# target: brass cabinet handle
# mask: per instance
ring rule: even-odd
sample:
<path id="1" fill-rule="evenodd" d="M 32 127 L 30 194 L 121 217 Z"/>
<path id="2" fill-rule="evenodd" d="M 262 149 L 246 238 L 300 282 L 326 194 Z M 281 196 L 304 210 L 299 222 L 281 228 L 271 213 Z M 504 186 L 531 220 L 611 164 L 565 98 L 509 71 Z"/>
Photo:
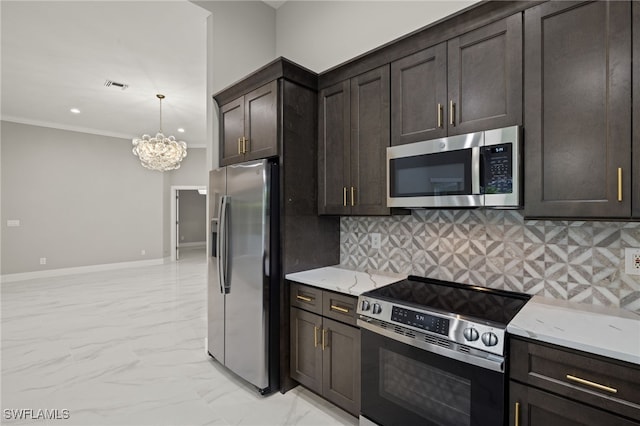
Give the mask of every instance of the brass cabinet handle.
<path id="1" fill-rule="evenodd" d="M 520 404 L 521 403 L 517 402 L 515 404 L 515 417 L 514 426 L 519 426 L 520 408 Z"/>
<path id="2" fill-rule="evenodd" d="M 352 186 L 351 189 L 351 206 L 355 206 L 355 187 Z"/>
<path id="3" fill-rule="evenodd" d="M 349 313 L 349 309 L 345 308 L 335 305 L 331 305 L 330 308 L 332 310 L 344 313 Z"/>
<path id="4" fill-rule="evenodd" d="M 296 297 L 297 299 L 306 302 L 311 302 L 313 299 L 309 297 L 303 296 L 298 294 Z"/>
<path id="5" fill-rule="evenodd" d="M 437 105 L 437 127 L 439 128 L 443 128 L 443 105 L 439 103 Z"/>
<path id="6" fill-rule="evenodd" d="M 324 351 L 326 346 L 325 343 L 327 329 L 323 329 L 322 332 L 322 342 L 321 347 L 322 345 L 322 350 Z"/>
<path id="7" fill-rule="evenodd" d="M 242 139 L 240 136 L 238 139 L 238 153 L 240 156 L 243 152 L 242 151 Z"/>
<path id="8" fill-rule="evenodd" d="M 318 340 L 317 335 L 318 327 L 314 326 L 314 348 L 317 348 L 318 346 Z"/>
<path id="9" fill-rule="evenodd" d="M 588 386 L 601 390 L 606 391 L 612 393 L 617 393 L 617 389 L 597 383 L 587 380 L 571 375 L 567 374 L 566 379 Z"/>
<path id="10" fill-rule="evenodd" d="M 343 187 L 343 206 L 346 207 L 347 205 L 347 186 Z"/>
<path id="11" fill-rule="evenodd" d="M 449 114 L 450 112 L 450 117 L 449 124 L 453 126 L 455 126 L 455 104 L 452 99 L 450 102 L 450 109 Z"/>
<path id="12" fill-rule="evenodd" d="M 243 152 L 245 155 L 248 151 L 247 147 L 247 143 L 249 140 L 244 137 L 243 138 Z"/>
<path id="13" fill-rule="evenodd" d="M 623 200 L 623 195 L 622 188 L 623 184 L 622 179 L 622 168 L 618 168 L 617 170 L 618 186 L 618 193 L 617 200 L 620 202 L 624 201 Z"/>

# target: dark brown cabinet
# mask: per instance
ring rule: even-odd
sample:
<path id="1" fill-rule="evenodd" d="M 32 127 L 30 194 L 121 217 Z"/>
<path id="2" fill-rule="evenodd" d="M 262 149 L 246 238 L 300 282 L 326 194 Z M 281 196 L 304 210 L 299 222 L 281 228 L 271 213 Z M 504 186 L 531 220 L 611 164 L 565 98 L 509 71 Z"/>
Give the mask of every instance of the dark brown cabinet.
<path id="1" fill-rule="evenodd" d="M 348 324 L 355 324 L 355 315 L 356 297 L 343 295 L 298 284 L 291 283 L 291 298 L 292 304 L 290 316 L 291 337 L 290 371 L 291 377 L 303 385 L 354 415 L 359 415 L 360 405 L 360 329 Z"/>
<path id="2" fill-rule="evenodd" d="M 630 218 L 632 214 L 632 173 L 639 171 L 632 170 L 631 97 L 631 17 L 631 2 L 548 2 L 524 11 L 525 37 L 524 41 L 525 63 L 524 81 L 525 151 L 525 216 L 532 217 Z M 637 188 L 634 195 L 639 198 Z"/>
<path id="3" fill-rule="evenodd" d="M 447 136 L 522 124 L 522 24 L 521 13 L 498 21 L 393 62 L 391 66 L 392 113 L 391 144 L 396 145 Z"/>
<path id="4" fill-rule="evenodd" d="M 321 90 L 319 98 L 319 200 L 318 205 L 320 214 L 339 215 L 388 215 L 390 211 L 386 206 L 386 149 L 389 145 L 389 99 L 390 95 L 389 82 L 389 66 L 384 66 Z"/>
<path id="5" fill-rule="evenodd" d="M 277 139 L 278 119 L 277 111 L 278 99 L 278 81 L 273 81 L 243 96 L 220 107 L 220 136 L 221 140 L 220 149 L 220 162 L 221 166 L 278 155 Z"/>
<path id="6" fill-rule="evenodd" d="M 635 426 L 640 425 L 640 366 L 547 344 L 512 337 L 510 344 L 510 357 L 509 424 L 518 424 L 522 426 L 606 425 Z"/>

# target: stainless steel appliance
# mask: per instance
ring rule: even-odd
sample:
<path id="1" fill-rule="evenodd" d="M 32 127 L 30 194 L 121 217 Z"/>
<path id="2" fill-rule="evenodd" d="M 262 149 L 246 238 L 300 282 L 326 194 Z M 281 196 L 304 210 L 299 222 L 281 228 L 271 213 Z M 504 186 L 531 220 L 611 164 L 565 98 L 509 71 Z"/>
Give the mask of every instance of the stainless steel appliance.
<path id="1" fill-rule="evenodd" d="M 208 282 L 208 351 L 210 355 L 239 376 L 255 386 L 263 394 L 278 389 L 278 326 L 279 262 L 278 165 L 276 161 L 263 160 L 233 165 L 210 172 L 210 214 L 218 213 L 211 222 L 212 244 L 210 248 Z"/>
<path id="2" fill-rule="evenodd" d="M 505 424 L 505 330 L 508 323 L 531 297 L 524 294 L 410 276 L 406 280 L 364 293 L 358 298 L 358 324 L 361 328 L 362 366 L 361 424 L 444 426 L 496 426 Z"/>
<path id="3" fill-rule="evenodd" d="M 517 126 L 395 146 L 387 148 L 387 206 L 409 208 L 448 207 L 460 208 L 465 207 L 477 207 L 518 208 L 522 206 L 521 129 Z"/>

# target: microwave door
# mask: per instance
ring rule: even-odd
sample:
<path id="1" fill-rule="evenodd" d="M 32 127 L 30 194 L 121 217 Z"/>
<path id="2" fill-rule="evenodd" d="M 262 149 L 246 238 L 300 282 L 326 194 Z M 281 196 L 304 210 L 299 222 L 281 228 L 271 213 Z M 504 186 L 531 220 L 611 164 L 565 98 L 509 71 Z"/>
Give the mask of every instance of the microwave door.
<path id="1" fill-rule="evenodd" d="M 466 135 L 388 148 L 387 153 L 388 188 L 388 206 L 413 208 L 430 207 L 474 207 L 481 206 L 483 201 L 480 183 L 480 147 L 482 143 L 482 133 Z"/>

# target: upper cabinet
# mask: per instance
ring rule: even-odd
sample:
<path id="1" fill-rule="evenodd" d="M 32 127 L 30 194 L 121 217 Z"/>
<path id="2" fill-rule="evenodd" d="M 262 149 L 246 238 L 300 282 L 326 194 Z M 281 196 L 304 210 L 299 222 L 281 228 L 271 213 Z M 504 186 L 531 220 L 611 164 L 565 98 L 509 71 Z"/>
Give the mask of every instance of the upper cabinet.
<path id="1" fill-rule="evenodd" d="M 320 214 L 345 215 L 388 215 L 390 211 L 386 206 L 386 149 L 389 145 L 389 123 L 390 119 L 389 106 L 389 66 L 383 66 L 321 90 L 319 96 L 319 179 L 318 206 Z"/>
<path id="2" fill-rule="evenodd" d="M 522 14 L 516 14 L 395 61 L 391 65 L 391 144 L 397 145 L 452 135 L 522 124 Z"/>
<path id="3" fill-rule="evenodd" d="M 632 212 L 631 58 L 631 2 L 548 2 L 525 11 L 525 65 L 524 76 L 525 158 L 525 215 L 532 217 L 631 218 Z M 640 171 L 637 153 L 638 143 L 636 140 L 636 174 Z M 640 203 L 638 184 L 636 179 L 636 203 Z"/>
<path id="4" fill-rule="evenodd" d="M 632 3 L 632 23 L 633 39 L 632 43 L 633 47 L 632 62 L 637 65 L 633 67 L 632 83 L 633 82 L 632 92 L 633 106 L 633 125 L 632 136 L 633 144 L 632 148 L 633 158 L 632 163 L 635 167 L 636 176 L 633 180 L 633 185 L 632 190 L 635 195 L 633 202 L 633 209 L 632 216 L 636 219 L 640 219 L 640 179 L 637 175 L 640 171 L 640 65 L 640 34 L 640 5 L 637 3 Z"/>
<path id="5" fill-rule="evenodd" d="M 220 107 L 220 136 L 221 140 L 220 149 L 220 162 L 221 166 L 278 155 L 277 140 L 277 127 L 278 81 L 273 81 Z"/>

